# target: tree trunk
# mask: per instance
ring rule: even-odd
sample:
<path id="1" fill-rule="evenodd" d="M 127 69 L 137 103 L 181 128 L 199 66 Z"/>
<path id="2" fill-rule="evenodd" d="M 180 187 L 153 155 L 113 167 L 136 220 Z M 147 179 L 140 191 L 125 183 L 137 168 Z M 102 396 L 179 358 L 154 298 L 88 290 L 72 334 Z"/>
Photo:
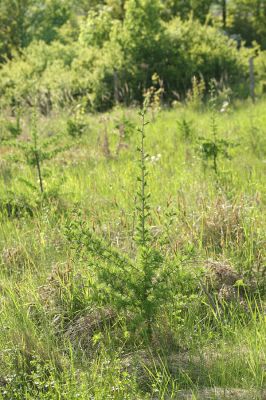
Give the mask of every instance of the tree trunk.
<path id="1" fill-rule="evenodd" d="M 255 103 L 255 85 L 254 68 L 254 57 L 250 57 L 249 61 L 249 65 L 250 81 L 250 96 L 252 100 L 253 103 Z"/>

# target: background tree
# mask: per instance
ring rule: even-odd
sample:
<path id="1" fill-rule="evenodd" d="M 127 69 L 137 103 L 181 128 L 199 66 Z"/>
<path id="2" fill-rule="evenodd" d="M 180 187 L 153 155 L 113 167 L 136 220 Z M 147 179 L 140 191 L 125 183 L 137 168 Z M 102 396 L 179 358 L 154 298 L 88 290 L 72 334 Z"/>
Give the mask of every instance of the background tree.
<path id="1" fill-rule="evenodd" d="M 7 58 L 11 58 L 14 51 L 18 51 L 29 44 L 33 39 L 42 40 L 48 43 L 57 38 L 58 29 L 69 19 L 71 14 L 69 5 L 66 1 L 56 0 L 1 0 L 0 5 L 0 61 L 4 61 Z"/>
<path id="2" fill-rule="evenodd" d="M 210 7 L 212 3 L 212 0 L 161 0 L 162 5 L 163 9 L 163 15 L 166 19 L 170 19 L 178 15 L 182 20 L 186 20 L 191 15 L 202 22 L 204 22 L 210 10 Z"/>
<path id="3" fill-rule="evenodd" d="M 242 39 L 246 41 L 247 45 L 251 45 L 253 41 L 257 41 L 261 46 L 264 50 L 266 47 L 266 2 L 263 0 L 236 0 L 233 2 L 228 3 L 228 13 L 232 22 L 232 23 L 229 29 L 231 33 L 235 33 L 240 34 Z"/>
<path id="4" fill-rule="evenodd" d="M 78 15 L 87 16 L 88 12 L 92 10 L 97 11 L 102 7 L 105 6 L 109 7 L 110 12 L 113 17 L 117 18 L 122 20 L 124 18 L 125 10 L 125 6 L 126 0 L 73 0 L 75 1 L 70 1 L 71 4 L 73 9 Z"/>
<path id="5" fill-rule="evenodd" d="M 88 13 L 86 20 L 81 26 L 80 37 L 80 42 L 87 46 L 91 46 L 102 47 L 103 45 L 109 38 L 112 27 L 113 20 L 109 8 L 103 6 L 97 10 L 98 9 L 91 9 Z"/>

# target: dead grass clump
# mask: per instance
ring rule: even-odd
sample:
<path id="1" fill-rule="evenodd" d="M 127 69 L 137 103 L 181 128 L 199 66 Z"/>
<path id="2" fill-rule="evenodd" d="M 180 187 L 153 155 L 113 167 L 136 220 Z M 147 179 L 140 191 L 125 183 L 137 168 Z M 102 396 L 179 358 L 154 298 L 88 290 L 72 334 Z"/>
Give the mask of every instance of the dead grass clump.
<path id="1" fill-rule="evenodd" d="M 47 279 L 47 281 L 45 285 L 39 287 L 39 293 L 41 301 L 45 308 L 50 308 L 55 306 L 57 302 L 56 301 L 57 297 L 60 297 L 60 295 L 62 288 L 68 286 L 72 272 L 72 267 L 68 264 L 63 264 L 57 263 L 52 266 L 52 270 L 50 274 Z"/>
<path id="2" fill-rule="evenodd" d="M 102 309 L 97 309 L 93 310 L 86 315 L 78 318 L 70 324 L 66 332 L 66 337 L 73 343 L 77 345 L 84 350 L 89 348 L 93 345 L 94 334 L 102 332 L 108 327 L 109 329 L 114 323 L 117 316 L 115 312 L 110 308 L 104 308 Z"/>
<path id="3" fill-rule="evenodd" d="M 48 277 L 45 285 L 39 287 L 38 289 L 40 301 L 45 311 L 50 315 L 52 319 L 52 323 L 54 327 L 61 327 L 62 323 L 66 317 L 68 305 L 66 299 L 66 297 L 71 300 L 71 296 L 67 296 L 70 292 L 71 285 L 73 272 L 72 271 L 72 267 L 68 263 L 62 264 L 57 263 L 52 267 L 52 271 Z"/>
<path id="4" fill-rule="evenodd" d="M 218 388 L 205 388 L 199 389 L 195 391 L 187 390 L 181 390 L 177 392 L 177 398 L 181 400 L 240 400 L 262 400 L 266 399 L 266 391 L 261 392 L 257 390 L 249 390 L 237 388 L 222 388 L 216 387 Z"/>
<path id="5" fill-rule="evenodd" d="M 207 272 L 205 277 L 204 290 L 208 295 L 217 294 L 217 298 L 221 303 L 235 301 L 239 301 L 242 305 L 243 301 L 243 297 L 244 293 L 242 285 L 237 284 L 242 282 L 242 276 L 235 271 L 230 265 L 229 263 L 225 262 L 208 260 L 205 266 Z"/>
<path id="6" fill-rule="evenodd" d="M 25 248 L 19 245 L 17 246 L 4 248 L 0 257 L 0 262 L 2 265 L 3 269 L 6 273 L 10 275 L 18 273 L 23 273 L 28 266 L 33 267 L 34 265 Z"/>
<path id="7" fill-rule="evenodd" d="M 202 242 L 204 246 L 217 248 L 215 249 L 222 249 L 230 245 L 234 244 L 239 245 L 244 242 L 245 239 L 243 223 L 243 218 L 245 210 L 245 203 L 234 204 L 230 203 L 223 195 L 219 195 L 212 204 L 204 206 L 205 212 L 203 211 L 201 222 L 201 232 Z"/>
<path id="8" fill-rule="evenodd" d="M 225 262 L 218 261 L 208 260 L 206 264 L 207 271 L 209 271 L 209 281 L 214 288 L 219 290 L 226 285 L 231 287 L 235 285 L 237 281 L 241 279 L 241 276 L 231 267 L 229 263 Z"/>

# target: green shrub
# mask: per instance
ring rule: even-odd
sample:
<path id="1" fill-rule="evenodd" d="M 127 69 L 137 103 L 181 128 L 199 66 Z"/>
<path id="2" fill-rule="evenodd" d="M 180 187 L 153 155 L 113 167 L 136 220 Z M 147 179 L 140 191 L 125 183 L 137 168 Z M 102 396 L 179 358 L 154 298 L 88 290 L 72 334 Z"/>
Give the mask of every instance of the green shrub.
<path id="1" fill-rule="evenodd" d="M 72 80 L 67 73 L 71 64 L 77 53 L 76 45 L 66 46 L 56 41 L 50 46 L 42 42 L 34 42 L 24 50 L 22 55 L 18 55 L 2 67 L 0 77 L 0 87 L 1 101 L 2 105 L 13 105 L 22 104 L 28 106 L 32 106 L 37 103 L 41 109 L 49 108 L 49 103 L 53 103 L 60 104 L 60 101 L 66 100 Z"/>
<path id="2" fill-rule="evenodd" d="M 182 95 L 191 87 L 191 80 L 193 76 L 203 78 L 206 84 L 212 79 L 226 83 L 230 86 L 236 86 L 243 82 L 247 76 L 247 68 L 248 64 L 247 57 L 248 53 L 245 49 L 237 50 L 235 42 L 230 39 L 213 27 L 201 25 L 199 22 L 191 19 L 182 23 L 180 19 L 173 19 L 167 26 L 167 41 L 165 45 L 165 55 L 163 58 L 168 60 L 167 64 L 162 72 L 157 71 L 164 81 L 167 89 L 174 89 Z"/>
<path id="3" fill-rule="evenodd" d="M 145 91 L 153 85 L 152 78 L 156 72 L 163 83 L 164 89 L 163 98 L 171 100 L 184 97 L 192 85 L 192 77 L 199 78 L 206 84 L 213 78 L 225 85 L 236 89 L 242 86 L 248 88 L 246 81 L 248 70 L 248 59 L 249 51 L 243 49 L 237 50 L 236 43 L 213 27 L 205 26 L 194 20 L 183 22 L 177 18 L 165 24 L 160 18 L 160 3 L 149 0 L 131 0 L 126 3 L 124 23 L 110 18 L 109 11 L 104 8 L 97 13 L 91 12 L 82 27 L 78 43 L 69 41 L 65 44 L 55 41 L 48 45 L 43 41 L 33 42 L 23 52 L 4 65 L 0 71 L 0 88 L 1 102 L 3 106 L 15 105 L 21 102 L 31 107 L 36 101 L 43 115 L 49 113 L 52 108 L 63 107 L 86 98 L 88 111 L 105 110 L 113 106 L 116 100 L 126 103 L 134 101 L 142 102 Z"/>
<path id="4" fill-rule="evenodd" d="M 7 216 L 9 218 L 20 218 L 26 215 L 33 216 L 35 210 L 37 206 L 37 199 L 31 196 L 31 198 L 25 194 L 21 193 L 16 193 L 9 190 L 1 194 L 0 199 L 0 212 L 3 216 Z"/>

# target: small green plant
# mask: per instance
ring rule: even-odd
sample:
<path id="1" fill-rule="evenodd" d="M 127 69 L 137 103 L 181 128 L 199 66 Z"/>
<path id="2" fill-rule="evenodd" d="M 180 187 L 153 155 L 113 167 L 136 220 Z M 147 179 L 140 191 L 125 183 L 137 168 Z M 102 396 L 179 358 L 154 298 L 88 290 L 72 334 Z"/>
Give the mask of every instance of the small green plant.
<path id="1" fill-rule="evenodd" d="M 18 107 L 14 110 L 15 116 L 15 122 L 8 122 L 6 127 L 11 137 L 15 138 L 19 136 L 22 132 L 21 121 L 21 114 L 22 112 L 20 108 Z"/>
<path id="2" fill-rule="evenodd" d="M 227 140 L 218 138 L 217 110 L 217 97 L 215 91 L 214 85 L 212 82 L 209 104 L 211 115 L 210 124 L 211 134 L 211 138 L 203 136 L 199 137 L 199 153 L 202 160 L 205 168 L 209 165 L 214 172 L 217 177 L 219 174 L 219 163 L 218 165 L 219 158 L 232 159 L 229 153 L 229 149 L 234 145 Z"/>
<path id="3" fill-rule="evenodd" d="M 180 133 L 183 140 L 187 142 L 188 141 L 189 141 L 193 138 L 194 134 L 193 130 L 192 121 L 187 119 L 184 115 L 177 123 L 178 125 L 178 130 Z"/>
<path id="4" fill-rule="evenodd" d="M 7 121 L 6 123 L 3 119 L 3 121 L 0 120 L 0 144 L 6 144 L 11 140 L 17 138 L 22 133 L 21 120 L 21 110 L 22 109 L 18 108 L 14 111 L 15 115 L 15 122 L 11 121 Z"/>
<path id="5" fill-rule="evenodd" d="M 27 194 L 21 193 L 16 193 L 11 190 L 7 190 L 1 194 L 0 199 L 0 213 L 5 216 L 9 218 L 19 218 L 26 215 L 33 216 L 33 212 L 36 207 L 36 200 L 35 196 L 31 196 L 31 199 Z"/>
<path id="6" fill-rule="evenodd" d="M 84 121 L 84 116 L 85 110 L 82 104 L 79 104 L 76 108 L 75 112 L 74 117 L 68 119 L 67 122 L 67 132 L 71 137 L 76 138 L 80 138 L 85 132 L 87 128 L 87 125 Z"/>

